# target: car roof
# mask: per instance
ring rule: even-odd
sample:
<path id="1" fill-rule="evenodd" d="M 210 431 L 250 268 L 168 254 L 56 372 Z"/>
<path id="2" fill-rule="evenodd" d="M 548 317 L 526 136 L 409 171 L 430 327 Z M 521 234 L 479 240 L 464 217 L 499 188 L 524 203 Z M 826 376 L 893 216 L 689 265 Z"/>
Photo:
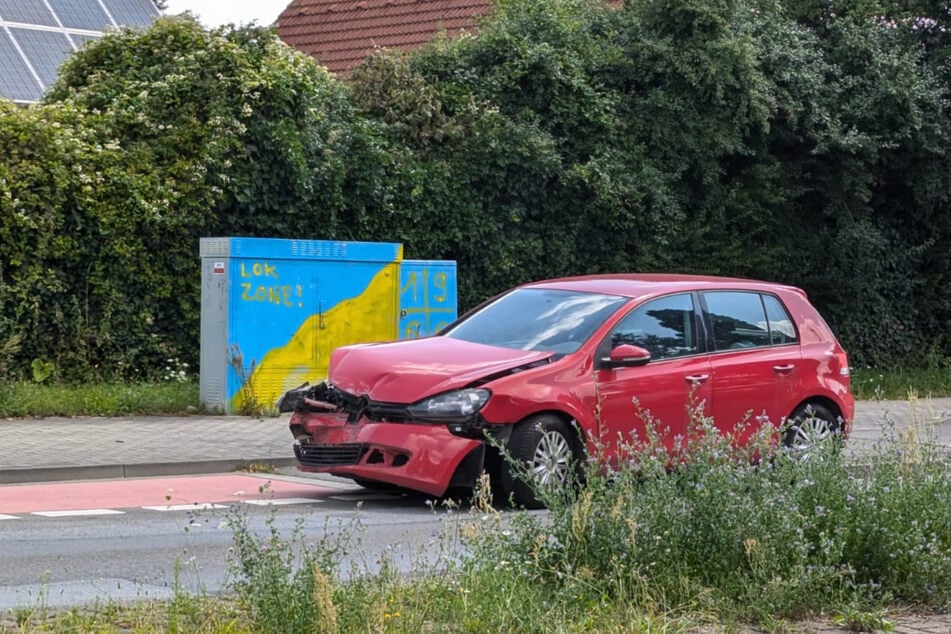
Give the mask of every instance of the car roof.
<path id="1" fill-rule="evenodd" d="M 801 293 L 803 291 L 791 286 L 758 280 L 700 275 L 670 274 L 604 274 L 569 277 L 538 281 L 523 285 L 523 288 L 543 288 L 607 294 L 636 298 L 659 293 L 722 289 L 777 292 L 783 290 Z"/>

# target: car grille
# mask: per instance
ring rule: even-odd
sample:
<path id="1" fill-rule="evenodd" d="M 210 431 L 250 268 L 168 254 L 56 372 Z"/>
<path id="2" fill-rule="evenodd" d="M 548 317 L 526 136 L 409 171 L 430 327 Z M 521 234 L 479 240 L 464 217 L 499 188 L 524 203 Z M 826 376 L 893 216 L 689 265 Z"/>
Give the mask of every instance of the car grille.
<path id="1" fill-rule="evenodd" d="M 301 442 L 294 445 L 294 452 L 300 464 L 312 467 L 344 466 L 357 464 L 366 450 L 364 444 L 345 444 L 323 445 Z"/>
<path id="2" fill-rule="evenodd" d="M 342 397 L 344 409 L 348 414 L 348 422 L 357 422 L 363 416 L 372 421 L 379 422 L 405 423 L 413 420 L 409 413 L 405 404 L 373 401 L 363 397 L 341 391 L 338 394 Z"/>

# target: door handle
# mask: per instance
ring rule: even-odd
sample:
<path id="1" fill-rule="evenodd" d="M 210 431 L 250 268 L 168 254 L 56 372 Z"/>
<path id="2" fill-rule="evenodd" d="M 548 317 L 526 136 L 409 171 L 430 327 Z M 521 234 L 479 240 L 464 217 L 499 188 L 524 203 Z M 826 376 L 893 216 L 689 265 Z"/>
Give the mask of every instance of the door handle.
<path id="1" fill-rule="evenodd" d="M 793 370 L 795 366 L 791 364 L 785 365 L 777 365 L 772 367 L 774 371 L 779 374 L 788 374 Z"/>
<path id="2" fill-rule="evenodd" d="M 689 375 L 685 376 L 685 380 L 695 385 L 702 383 L 709 379 L 709 374 L 700 374 L 696 375 Z"/>

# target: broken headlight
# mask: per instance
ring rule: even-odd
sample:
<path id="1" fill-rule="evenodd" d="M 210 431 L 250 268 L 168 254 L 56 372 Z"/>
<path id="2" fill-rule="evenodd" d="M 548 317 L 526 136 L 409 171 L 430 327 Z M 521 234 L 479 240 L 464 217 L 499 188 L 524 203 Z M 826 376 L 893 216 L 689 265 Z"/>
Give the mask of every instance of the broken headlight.
<path id="1" fill-rule="evenodd" d="M 449 422 L 455 420 L 466 419 L 476 414 L 485 404 L 491 395 L 490 391 L 486 389 L 463 389 L 442 394 L 429 398 L 407 407 L 408 412 L 417 419 Z"/>

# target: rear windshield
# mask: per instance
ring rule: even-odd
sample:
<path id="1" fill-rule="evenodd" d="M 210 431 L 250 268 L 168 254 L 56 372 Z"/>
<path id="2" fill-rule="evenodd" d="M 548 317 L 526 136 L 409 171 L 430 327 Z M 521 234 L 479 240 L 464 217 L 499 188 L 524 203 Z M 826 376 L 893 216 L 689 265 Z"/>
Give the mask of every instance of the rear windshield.
<path id="1" fill-rule="evenodd" d="M 516 289 L 481 308 L 443 334 L 449 337 L 471 342 L 523 350 L 549 351 L 564 354 L 576 351 L 606 319 L 627 302 L 627 298 L 612 295 L 532 288 Z"/>

